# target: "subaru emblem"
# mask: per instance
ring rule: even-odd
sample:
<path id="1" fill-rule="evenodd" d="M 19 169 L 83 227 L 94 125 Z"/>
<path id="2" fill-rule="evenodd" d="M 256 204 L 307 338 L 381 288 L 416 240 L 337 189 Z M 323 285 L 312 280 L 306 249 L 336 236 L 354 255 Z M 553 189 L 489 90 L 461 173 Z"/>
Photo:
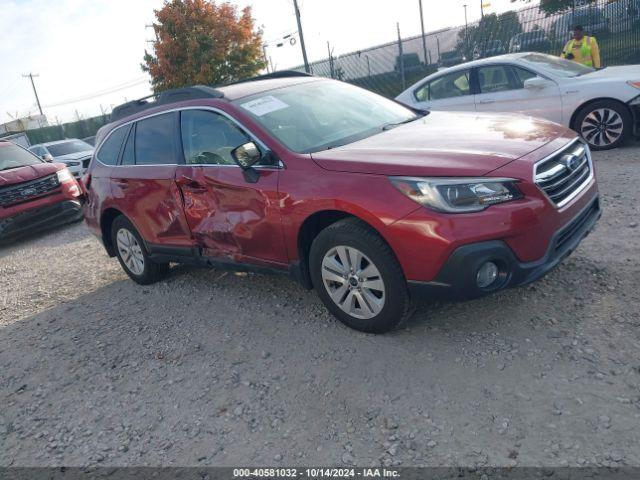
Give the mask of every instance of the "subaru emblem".
<path id="1" fill-rule="evenodd" d="M 561 160 L 561 162 L 565 167 L 571 171 L 573 171 L 577 169 L 580 164 L 580 159 L 575 155 L 565 155 Z"/>

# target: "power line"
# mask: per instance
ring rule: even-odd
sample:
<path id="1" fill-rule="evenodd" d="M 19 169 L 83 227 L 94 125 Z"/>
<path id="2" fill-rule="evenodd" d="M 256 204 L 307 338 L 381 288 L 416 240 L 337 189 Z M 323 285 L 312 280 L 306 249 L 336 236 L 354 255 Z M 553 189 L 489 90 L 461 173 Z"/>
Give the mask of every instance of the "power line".
<path id="1" fill-rule="evenodd" d="M 148 81 L 145 77 L 141 79 L 137 79 L 127 82 L 95 92 L 77 97 L 69 99 L 49 105 L 46 105 L 47 108 L 51 108 L 79 102 L 84 101 L 113 93 L 133 87 L 147 82 Z"/>

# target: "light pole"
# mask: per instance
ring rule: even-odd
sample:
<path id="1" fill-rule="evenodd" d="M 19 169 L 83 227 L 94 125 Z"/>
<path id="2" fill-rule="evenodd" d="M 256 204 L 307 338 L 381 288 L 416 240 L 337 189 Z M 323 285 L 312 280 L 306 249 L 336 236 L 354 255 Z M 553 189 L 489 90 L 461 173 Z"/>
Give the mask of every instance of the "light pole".
<path id="1" fill-rule="evenodd" d="M 423 9 L 422 0 L 419 0 L 420 21 L 421 23 L 422 41 L 425 65 L 429 63 L 427 56 L 427 52 L 426 41 L 424 24 L 423 13 Z"/>
<path id="2" fill-rule="evenodd" d="M 305 46 L 302 28 L 300 14 L 298 6 L 297 0 L 293 0 L 294 7 L 296 16 L 301 47 L 304 63 L 306 73 L 310 73 L 310 70 Z"/>

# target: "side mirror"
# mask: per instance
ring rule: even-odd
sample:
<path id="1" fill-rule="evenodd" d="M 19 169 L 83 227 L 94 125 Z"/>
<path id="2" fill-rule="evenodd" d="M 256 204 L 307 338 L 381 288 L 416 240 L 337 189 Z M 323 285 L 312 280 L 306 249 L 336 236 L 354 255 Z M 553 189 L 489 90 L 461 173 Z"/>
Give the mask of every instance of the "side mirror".
<path id="1" fill-rule="evenodd" d="M 245 170 L 249 169 L 259 162 L 262 156 L 258 148 L 255 143 L 251 142 L 247 142 L 231 151 L 231 156 L 240 167 Z"/>
<path id="2" fill-rule="evenodd" d="M 526 80 L 525 79 L 524 86 L 525 89 L 538 90 L 546 88 L 550 85 L 550 81 L 540 77 L 534 77 Z"/>
<path id="3" fill-rule="evenodd" d="M 47 153 L 47 154 L 42 155 L 42 159 L 47 162 L 53 162 L 54 160 L 53 156 L 52 155 Z"/>

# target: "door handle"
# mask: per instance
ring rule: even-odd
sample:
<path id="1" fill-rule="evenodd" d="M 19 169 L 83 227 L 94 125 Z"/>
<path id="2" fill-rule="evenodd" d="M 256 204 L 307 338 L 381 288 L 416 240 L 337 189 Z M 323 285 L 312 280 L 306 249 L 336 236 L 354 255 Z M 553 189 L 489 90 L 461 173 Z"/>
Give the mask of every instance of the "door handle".
<path id="1" fill-rule="evenodd" d="M 189 190 L 195 193 L 203 193 L 207 191 L 206 187 L 197 181 L 187 176 L 183 175 L 176 180 L 177 184 L 181 187 Z"/>
<path id="2" fill-rule="evenodd" d="M 495 102 L 495 100 L 489 99 L 485 100 L 483 100 L 479 101 L 479 104 L 483 105 L 487 104 L 491 104 Z"/>

